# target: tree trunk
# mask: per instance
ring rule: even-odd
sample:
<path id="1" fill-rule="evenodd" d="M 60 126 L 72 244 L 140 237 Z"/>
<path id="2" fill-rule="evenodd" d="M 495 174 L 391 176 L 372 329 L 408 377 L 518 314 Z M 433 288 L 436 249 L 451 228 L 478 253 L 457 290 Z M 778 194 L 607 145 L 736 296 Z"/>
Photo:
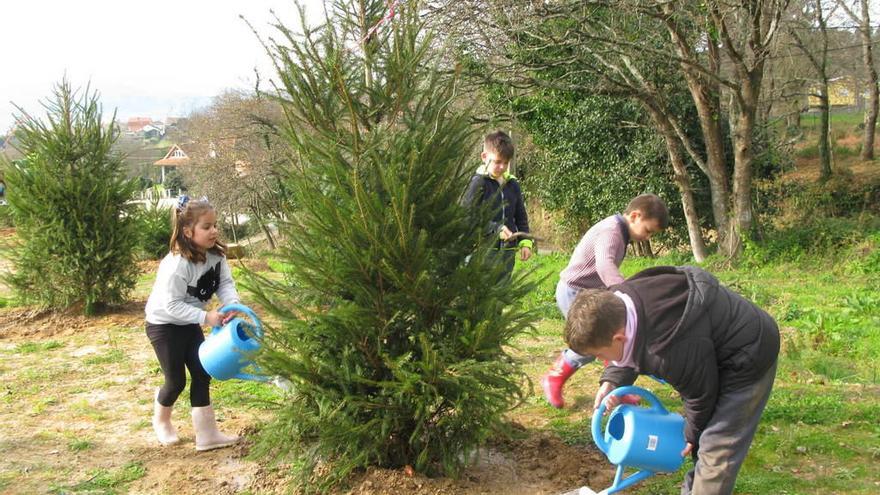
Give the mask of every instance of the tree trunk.
<path id="1" fill-rule="evenodd" d="M 697 262 L 703 262 L 707 256 L 707 249 L 704 241 L 690 181 L 684 160 L 680 142 L 673 127 L 664 113 L 646 104 L 645 106 L 664 138 L 668 155 L 674 171 L 674 179 L 679 190 L 683 209 L 688 229 L 688 234 L 693 256 Z"/>
<path id="2" fill-rule="evenodd" d="M 828 82 L 827 78 L 823 78 L 821 82 L 819 99 L 820 101 L 820 135 L 818 144 L 820 157 L 820 182 L 827 181 L 830 177 L 832 172 L 830 138 L 830 105 L 828 93 Z"/>
<path id="3" fill-rule="evenodd" d="M 734 149 L 733 204 L 735 220 L 733 227 L 736 232 L 731 236 L 736 242 L 730 245 L 730 255 L 735 256 L 742 251 L 742 239 L 750 236 L 752 230 L 753 222 L 751 194 L 752 190 L 752 169 L 754 160 L 753 139 L 756 120 L 757 107 L 760 95 L 760 87 L 763 76 L 763 63 L 758 63 L 749 71 L 743 71 L 740 78 L 742 84 L 740 93 L 740 97 L 737 101 L 739 107 L 734 132 Z"/>
<path id="4" fill-rule="evenodd" d="M 730 201 L 730 188 L 724 151 L 723 136 L 720 123 L 720 110 L 708 108 L 700 109 L 701 104 L 697 104 L 707 155 L 706 165 L 709 170 L 708 176 L 713 214 L 717 231 L 719 249 L 726 255 L 734 254 L 728 248 L 738 242 L 734 239 L 729 238 L 736 235 L 731 226 L 729 213 Z"/>
<path id="5" fill-rule="evenodd" d="M 874 67 L 870 19 L 867 0 L 861 0 L 860 3 L 862 12 L 860 33 L 862 40 L 862 55 L 867 74 L 867 80 L 869 88 L 868 95 L 868 105 L 866 109 L 864 122 L 865 126 L 862 150 L 860 156 L 861 160 L 874 160 L 874 142 L 876 126 L 878 115 L 878 105 L 880 105 L 880 90 L 878 90 L 878 76 L 876 68 Z"/>
<path id="6" fill-rule="evenodd" d="M 661 11 L 668 15 L 664 22 L 676 48 L 677 53 L 681 59 L 680 66 L 697 111 L 706 150 L 706 164 L 710 186 L 712 210 L 718 235 L 718 246 L 723 253 L 727 254 L 731 241 L 728 237 L 735 234 L 731 228 L 729 215 L 730 193 L 724 149 L 722 128 L 720 122 L 721 111 L 719 83 L 696 70 L 692 64 L 686 61 L 693 59 L 693 47 L 682 35 L 673 19 L 674 10 L 672 5 L 667 4 L 660 7 Z M 709 69 L 715 73 L 720 72 L 720 54 L 715 44 L 709 43 L 707 52 Z"/>
<path id="7" fill-rule="evenodd" d="M 633 241 L 633 251 L 636 256 L 644 257 L 648 257 L 652 258 L 655 257 L 649 240 L 642 241 Z"/>
<path id="8" fill-rule="evenodd" d="M 697 110 L 706 151 L 706 165 L 709 171 L 707 176 L 709 181 L 712 207 L 718 237 L 717 241 L 720 250 L 727 255 L 732 254 L 729 250 L 732 241 L 729 237 L 736 234 L 731 228 L 729 214 L 730 192 L 724 154 L 723 135 L 720 120 L 720 104 L 716 97 L 710 96 L 710 89 L 705 87 L 698 78 L 687 74 L 688 86 Z"/>
<path id="9" fill-rule="evenodd" d="M 801 111 L 800 104 L 796 99 L 789 102 L 790 110 L 786 115 L 786 136 L 795 136 L 800 134 L 801 118 Z"/>

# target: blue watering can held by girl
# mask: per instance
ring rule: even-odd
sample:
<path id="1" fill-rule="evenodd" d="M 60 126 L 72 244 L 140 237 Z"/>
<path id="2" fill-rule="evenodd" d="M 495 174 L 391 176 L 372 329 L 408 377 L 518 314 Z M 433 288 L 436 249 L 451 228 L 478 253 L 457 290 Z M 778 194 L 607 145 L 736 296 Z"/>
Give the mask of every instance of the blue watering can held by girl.
<path id="1" fill-rule="evenodd" d="M 680 455 L 686 445 L 684 434 L 685 419 L 678 414 L 671 413 L 665 409 L 657 397 L 647 390 L 632 385 L 615 389 L 609 395 L 622 396 L 628 394 L 636 394 L 650 402 L 650 407 L 622 404 L 616 407 L 609 416 L 604 433 L 601 428 L 606 407 L 604 401 L 594 413 L 592 420 L 592 434 L 594 441 L 600 450 L 605 453 L 610 462 L 618 466 L 614 481 L 611 487 L 597 493 L 586 487 L 571 493 L 582 495 L 609 495 L 625 489 L 659 472 L 673 472 L 679 469 L 685 459 Z M 626 478 L 623 478 L 626 468 L 634 468 L 640 470 Z"/>
<path id="2" fill-rule="evenodd" d="M 233 378 L 265 382 L 269 382 L 270 378 L 262 375 L 243 373 L 242 369 L 251 366 L 256 367 L 249 357 L 261 347 L 258 339 L 263 337 L 262 327 L 258 318 L 250 308 L 239 304 L 230 304 L 218 310 L 222 313 L 234 311 L 248 315 L 250 322 L 238 317 L 233 318 L 221 327 L 213 327 L 211 334 L 201 345 L 198 352 L 203 367 L 213 379 L 226 380 Z"/>

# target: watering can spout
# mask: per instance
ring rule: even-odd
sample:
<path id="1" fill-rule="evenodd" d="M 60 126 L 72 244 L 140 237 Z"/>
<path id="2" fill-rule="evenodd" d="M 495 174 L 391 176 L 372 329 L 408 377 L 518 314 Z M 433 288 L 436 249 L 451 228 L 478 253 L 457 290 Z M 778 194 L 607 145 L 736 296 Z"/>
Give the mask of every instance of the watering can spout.
<path id="1" fill-rule="evenodd" d="M 246 373 L 239 373 L 234 376 L 234 378 L 242 380 L 262 382 L 264 383 L 272 381 L 272 378 L 262 375 L 258 375 Z"/>

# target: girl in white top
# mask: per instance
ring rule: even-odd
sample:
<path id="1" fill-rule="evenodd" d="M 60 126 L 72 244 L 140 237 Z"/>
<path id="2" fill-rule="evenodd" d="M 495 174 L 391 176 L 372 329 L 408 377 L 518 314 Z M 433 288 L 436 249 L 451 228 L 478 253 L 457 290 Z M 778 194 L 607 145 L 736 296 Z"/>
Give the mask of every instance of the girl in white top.
<path id="1" fill-rule="evenodd" d="M 223 323 L 225 315 L 215 310 L 205 311 L 207 303 L 215 292 L 223 305 L 238 303 L 239 299 L 225 256 L 225 246 L 218 238 L 216 211 L 206 198 L 190 201 L 187 196 L 181 196 L 173 213 L 173 227 L 169 254 L 161 261 L 153 288 L 146 305 L 146 332 L 160 362 L 165 381 L 156 393 L 152 423 L 159 442 L 164 445 L 177 444 L 179 439 L 170 419 L 173 405 L 186 385 L 185 369 L 189 370 L 191 379 L 190 393 L 196 450 L 206 450 L 233 445 L 239 438 L 225 435 L 218 430 L 209 395 L 210 375 L 204 370 L 198 357 L 199 346 L 204 340 L 201 325 L 218 326 Z"/>

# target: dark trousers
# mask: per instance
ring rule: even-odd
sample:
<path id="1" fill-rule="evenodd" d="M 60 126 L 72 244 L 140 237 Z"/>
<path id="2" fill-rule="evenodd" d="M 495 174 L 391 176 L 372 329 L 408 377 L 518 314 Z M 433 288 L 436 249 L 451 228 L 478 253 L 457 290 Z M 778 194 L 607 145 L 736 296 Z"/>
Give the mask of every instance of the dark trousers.
<path id="1" fill-rule="evenodd" d="M 681 491 L 682 495 L 732 495 L 738 472 L 746 456 L 769 398 L 775 378 L 777 364 L 775 362 L 761 379 L 752 385 L 734 391 L 723 393 L 718 399 L 714 413 L 700 436 L 697 458 L 694 468 L 687 473 Z"/>
<path id="2" fill-rule="evenodd" d="M 185 368 L 189 370 L 191 378 L 190 391 L 191 407 L 204 407 L 210 405 L 209 385 L 211 378 L 202 366 L 198 356 L 198 350 L 201 343 L 205 340 L 200 326 L 196 324 L 186 325 L 160 324 L 146 323 L 146 333 L 154 349 L 164 375 L 165 382 L 160 389 L 157 399 L 162 406 L 168 407 L 172 406 L 184 389 L 186 384 L 186 377 Z"/>

